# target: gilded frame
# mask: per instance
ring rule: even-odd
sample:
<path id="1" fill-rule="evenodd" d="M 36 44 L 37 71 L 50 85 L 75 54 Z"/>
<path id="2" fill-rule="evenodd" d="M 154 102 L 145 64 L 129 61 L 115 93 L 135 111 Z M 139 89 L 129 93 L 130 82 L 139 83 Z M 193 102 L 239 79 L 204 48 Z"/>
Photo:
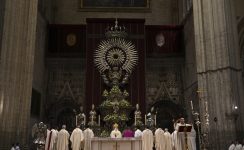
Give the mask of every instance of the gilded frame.
<path id="1" fill-rule="evenodd" d="M 150 12 L 150 0 L 145 0 L 145 6 L 141 7 L 133 6 L 127 7 L 129 6 L 118 7 L 114 6 L 116 7 L 108 6 L 109 7 L 104 6 L 102 7 L 96 6 L 85 6 L 83 5 L 85 0 L 80 0 L 80 6 L 79 11 L 86 11 L 103 12 Z"/>

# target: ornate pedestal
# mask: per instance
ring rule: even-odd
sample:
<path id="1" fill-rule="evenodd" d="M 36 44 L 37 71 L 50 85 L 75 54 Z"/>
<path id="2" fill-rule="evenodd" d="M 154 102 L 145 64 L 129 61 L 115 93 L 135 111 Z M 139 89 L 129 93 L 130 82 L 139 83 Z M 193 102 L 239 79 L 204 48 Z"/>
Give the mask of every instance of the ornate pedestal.
<path id="1" fill-rule="evenodd" d="M 91 150 L 142 150 L 142 142 L 141 138 L 117 138 L 119 139 L 113 138 L 93 138 L 91 141 Z"/>

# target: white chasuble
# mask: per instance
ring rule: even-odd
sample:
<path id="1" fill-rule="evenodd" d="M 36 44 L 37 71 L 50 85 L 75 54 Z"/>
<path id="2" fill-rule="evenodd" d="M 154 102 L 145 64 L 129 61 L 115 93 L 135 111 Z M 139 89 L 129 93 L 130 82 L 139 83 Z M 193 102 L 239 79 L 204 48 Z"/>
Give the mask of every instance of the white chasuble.
<path id="1" fill-rule="evenodd" d="M 167 131 L 166 130 L 164 134 L 165 138 L 165 150 L 172 150 L 173 148 L 172 138 L 171 134 Z"/>
<path id="2" fill-rule="evenodd" d="M 122 138 L 122 134 L 121 133 L 118 129 L 115 129 L 111 132 L 110 137 L 113 138 Z"/>
<path id="3" fill-rule="evenodd" d="M 141 137 L 142 135 L 142 131 L 138 129 L 135 131 L 134 137 L 137 138 Z"/>
<path id="4" fill-rule="evenodd" d="M 57 141 L 57 150 L 68 150 L 69 140 L 69 136 L 70 136 L 67 130 L 63 129 L 62 129 L 58 132 Z"/>
<path id="5" fill-rule="evenodd" d="M 165 150 L 165 140 L 164 131 L 160 128 L 158 128 L 155 132 L 155 144 L 156 150 Z"/>
<path id="6" fill-rule="evenodd" d="M 55 150 L 57 139 L 57 133 L 55 129 L 53 129 L 47 133 L 46 143 L 45 146 L 45 150 Z"/>
<path id="7" fill-rule="evenodd" d="M 88 128 L 84 131 L 84 150 L 91 150 L 91 140 L 94 136 L 94 134 L 92 130 Z"/>
<path id="8" fill-rule="evenodd" d="M 192 126 L 192 128 L 191 132 L 187 133 L 188 137 L 187 136 L 188 140 L 187 139 L 188 142 L 188 146 L 189 150 L 196 150 L 196 132 L 194 128 Z"/>
<path id="9" fill-rule="evenodd" d="M 142 150 L 152 150 L 153 146 L 153 137 L 154 139 L 152 131 L 148 129 L 145 129 L 142 133 Z"/>
<path id="10" fill-rule="evenodd" d="M 71 144 L 72 150 L 81 150 L 81 143 L 84 139 L 84 136 L 82 130 L 79 128 L 75 128 L 72 133 L 70 137 Z"/>

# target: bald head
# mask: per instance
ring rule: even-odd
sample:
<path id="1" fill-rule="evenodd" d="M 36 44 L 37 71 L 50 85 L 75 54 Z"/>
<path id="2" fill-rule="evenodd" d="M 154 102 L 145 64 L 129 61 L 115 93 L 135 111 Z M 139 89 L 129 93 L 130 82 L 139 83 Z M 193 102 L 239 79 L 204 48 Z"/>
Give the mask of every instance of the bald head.
<path id="1" fill-rule="evenodd" d="M 66 129 L 66 125 L 62 125 L 62 129 Z"/>

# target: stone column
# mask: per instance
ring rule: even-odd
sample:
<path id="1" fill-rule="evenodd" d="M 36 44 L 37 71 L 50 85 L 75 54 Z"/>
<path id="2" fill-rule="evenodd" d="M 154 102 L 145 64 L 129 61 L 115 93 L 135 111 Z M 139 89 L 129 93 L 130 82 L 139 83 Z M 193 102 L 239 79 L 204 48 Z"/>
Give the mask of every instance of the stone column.
<path id="1" fill-rule="evenodd" d="M 33 72 L 34 56 L 35 46 L 36 24 L 37 14 L 37 6 L 38 0 L 6 0 L 4 18 L 3 31 L 1 51 L 0 78 L 0 119 L 1 117 L 0 126 L 0 149 L 9 149 L 12 143 L 18 142 L 27 149 L 30 128 L 29 125 L 30 114 L 31 100 L 32 84 Z"/>
<path id="2" fill-rule="evenodd" d="M 209 136 L 210 145 L 210 149 L 226 149 L 231 140 L 236 140 L 238 131 L 243 131 L 243 111 L 244 110 L 243 103 L 243 91 L 241 74 L 240 57 L 238 42 L 236 19 L 234 9 L 233 0 L 193 0 L 194 25 L 195 31 L 196 57 L 198 82 L 198 88 L 203 91 L 200 95 L 201 98 L 200 103 L 200 109 L 202 125 L 204 131 L 209 130 L 205 124 L 205 120 L 203 116 L 205 112 L 204 100 L 208 100 L 208 108 L 210 116 Z M 234 105 L 238 106 L 237 110 L 234 109 Z M 238 123 L 238 130 L 236 127 Z"/>

